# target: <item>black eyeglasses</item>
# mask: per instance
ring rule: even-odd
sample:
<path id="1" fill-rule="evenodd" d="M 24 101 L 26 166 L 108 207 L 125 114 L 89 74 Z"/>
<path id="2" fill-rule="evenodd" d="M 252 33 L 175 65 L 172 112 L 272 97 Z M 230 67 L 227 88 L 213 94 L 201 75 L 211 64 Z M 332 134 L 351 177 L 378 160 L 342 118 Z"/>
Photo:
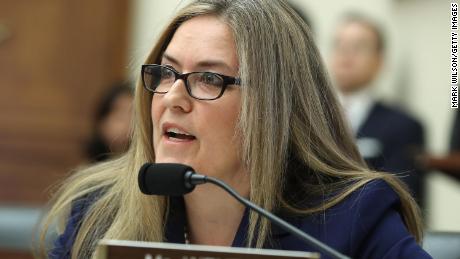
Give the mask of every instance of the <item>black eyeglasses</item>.
<path id="1" fill-rule="evenodd" d="M 156 64 L 148 64 L 146 65 L 142 65 L 142 79 L 144 87 L 149 91 L 160 94 L 165 94 L 170 90 L 176 80 L 180 79 L 184 81 L 188 94 L 195 99 L 204 100 L 214 100 L 220 98 L 223 94 L 228 85 L 240 85 L 240 79 L 238 78 L 232 77 L 211 72 L 194 72 L 183 74 L 178 73 L 177 71 L 170 67 Z"/>

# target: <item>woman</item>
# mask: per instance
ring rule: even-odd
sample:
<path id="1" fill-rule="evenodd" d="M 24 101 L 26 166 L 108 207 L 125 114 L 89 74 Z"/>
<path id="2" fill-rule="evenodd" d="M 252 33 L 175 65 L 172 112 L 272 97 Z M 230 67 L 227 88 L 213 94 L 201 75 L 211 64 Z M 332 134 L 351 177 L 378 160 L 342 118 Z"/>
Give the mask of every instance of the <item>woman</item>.
<path id="1" fill-rule="evenodd" d="M 364 164 L 343 121 L 340 110 L 308 28 L 284 1 L 234 0 L 205 0 L 193 2 L 176 15 L 159 39 L 142 68 L 142 78 L 136 88 L 134 133 L 130 149 L 124 157 L 79 171 L 66 181 L 57 196 L 48 218 L 59 217 L 67 226 L 49 255 L 57 257 L 89 258 L 100 238 L 175 242 L 231 246 L 267 247 L 290 250 L 314 250 L 293 237 L 270 225 L 266 220 L 248 212 L 227 194 L 213 186 L 203 185 L 183 197 L 170 198 L 142 195 L 137 187 L 137 171 L 146 162 L 175 162 L 189 165 L 201 173 L 221 179 L 258 205 L 277 214 L 341 252 L 357 258 L 395 257 L 402 254 L 419 258 L 427 255 L 415 242 L 421 240 L 421 222 L 416 204 L 399 181 L 390 175 L 369 171 Z"/>

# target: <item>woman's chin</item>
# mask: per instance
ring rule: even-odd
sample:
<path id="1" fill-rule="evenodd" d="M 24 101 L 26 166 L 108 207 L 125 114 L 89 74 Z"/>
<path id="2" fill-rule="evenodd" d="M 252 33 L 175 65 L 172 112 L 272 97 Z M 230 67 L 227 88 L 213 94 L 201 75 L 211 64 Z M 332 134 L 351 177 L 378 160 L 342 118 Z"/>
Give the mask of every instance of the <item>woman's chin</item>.
<path id="1" fill-rule="evenodd" d="M 175 163 L 182 164 L 190 166 L 193 164 L 183 159 L 174 157 L 160 157 L 155 159 L 155 163 Z"/>

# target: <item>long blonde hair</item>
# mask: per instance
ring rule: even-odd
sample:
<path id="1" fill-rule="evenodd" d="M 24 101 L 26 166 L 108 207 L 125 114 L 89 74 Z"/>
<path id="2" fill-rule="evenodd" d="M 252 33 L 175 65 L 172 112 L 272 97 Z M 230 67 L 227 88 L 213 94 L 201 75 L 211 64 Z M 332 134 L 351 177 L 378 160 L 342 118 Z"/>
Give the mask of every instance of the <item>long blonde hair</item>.
<path id="1" fill-rule="evenodd" d="M 242 144 L 243 160 L 250 174 L 250 200 L 270 211 L 282 208 L 304 215 L 323 211 L 345 199 L 350 193 L 375 179 L 384 179 L 400 196 L 404 220 L 410 232 L 421 241 L 421 221 L 418 208 L 399 180 L 389 174 L 370 171 L 365 165 L 356 148 L 343 118 L 320 57 L 309 30 L 299 16 L 283 1 L 245 0 L 197 0 L 188 5 L 175 16 L 162 34 L 145 63 L 159 63 L 162 55 L 177 28 L 185 21 L 201 15 L 213 15 L 227 24 L 233 31 L 239 62 L 239 76 L 242 81 L 242 104 L 238 128 L 243 139 Z M 52 220 L 59 218 L 63 227 L 73 202 L 98 192 L 98 198 L 89 204 L 72 249 L 72 258 L 91 258 L 98 239 L 105 238 L 150 241 L 164 241 L 165 216 L 168 204 L 166 197 L 142 195 L 137 186 L 137 173 L 142 164 L 155 161 L 152 143 L 152 125 L 150 112 L 152 97 L 138 81 L 135 92 L 135 114 L 132 141 L 129 151 L 120 158 L 79 170 L 64 182 L 54 197 L 46 222 L 45 234 Z M 288 175 L 293 173 L 302 176 L 308 189 L 305 194 L 321 193 L 330 198 L 315 207 L 298 207 L 285 194 Z M 270 237 L 270 223 L 251 212 L 247 245 L 261 247 Z M 290 167 L 293 162 L 302 166 L 293 172 Z"/>

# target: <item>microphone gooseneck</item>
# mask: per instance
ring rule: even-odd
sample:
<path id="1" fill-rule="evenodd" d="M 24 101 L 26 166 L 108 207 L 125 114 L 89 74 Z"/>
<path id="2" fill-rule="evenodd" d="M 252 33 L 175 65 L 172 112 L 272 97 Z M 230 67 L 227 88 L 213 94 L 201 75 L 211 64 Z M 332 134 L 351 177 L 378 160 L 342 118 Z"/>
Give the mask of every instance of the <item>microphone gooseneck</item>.
<path id="1" fill-rule="evenodd" d="M 333 258 L 342 259 L 351 259 L 330 247 L 311 236 L 302 231 L 291 224 L 246 199 L 240 195 L 225 183 L 217 179 L 210 177 L 205 177 L 207 183 L 211 183 L 218 186 L 222 188 L 226 191 L 232 196 L 246 206 L 267 218 L 279 227 L 287 231 L 306 243 L 316 248 L 322 252 L 329 255 Z"/>
<path id="2" fill-rule="evenodd" d="M 307 244 L 332 257 L 338 259 L 351 259 L 342 254 L 299 229 L 268 211 L 251 202 L 240 195 L 224 182 L 214 178 L 198 174 L 189 166 L 178 164 L 145 164 L 139 172 L 139 186 L 141 191 L 145 194 L 165 195 L 176 196 L 185 194 L 194 190 L 194 186 L 199 184 L 210 183 L 220 187 L 244 205 L 262 215 L 281 228 L 294 235 Z"/>

